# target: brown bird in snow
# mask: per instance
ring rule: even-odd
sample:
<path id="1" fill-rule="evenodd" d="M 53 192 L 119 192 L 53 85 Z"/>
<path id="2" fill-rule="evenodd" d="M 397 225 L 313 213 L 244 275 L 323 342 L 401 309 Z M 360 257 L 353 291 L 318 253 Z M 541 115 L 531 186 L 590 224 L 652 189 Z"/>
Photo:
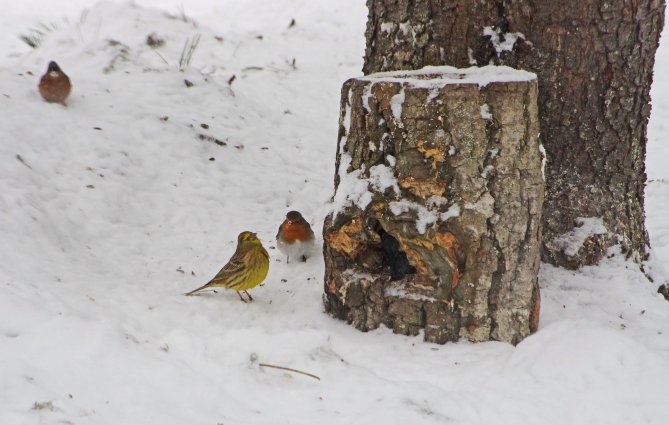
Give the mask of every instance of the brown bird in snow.
<path id="1" fill-rule="evenodd" d="M 47 72 L 42 76 L 38 87 L 41 95 L 48 103 L 59 103 L 64 104 L 71 91 L 72 87 L 69 77 L 63 72 L 56 62 L 51 61 L 48 66 Z"/>

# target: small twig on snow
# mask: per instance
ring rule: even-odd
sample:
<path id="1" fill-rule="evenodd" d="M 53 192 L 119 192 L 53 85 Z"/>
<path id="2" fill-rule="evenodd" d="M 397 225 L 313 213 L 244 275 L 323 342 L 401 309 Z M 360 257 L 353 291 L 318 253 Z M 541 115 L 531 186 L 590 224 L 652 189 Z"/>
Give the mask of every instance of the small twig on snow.
<path id="1" fill-rule="evenodd" d="M 290 368 L 281 366 L 274 365 L 263 363 L 259 363 L 260 368 L 261 367 L 266 367 L 278 369 L 292 372 L 308 376 L 317 380 L 320 381 L 320 377 L 310 373 Z"/>
<path id="2" fill-rule="evenodd" d="M 168 61 L 152 46 L 149 46 L 156 55 L 168 66 L 170 65 Z"/>

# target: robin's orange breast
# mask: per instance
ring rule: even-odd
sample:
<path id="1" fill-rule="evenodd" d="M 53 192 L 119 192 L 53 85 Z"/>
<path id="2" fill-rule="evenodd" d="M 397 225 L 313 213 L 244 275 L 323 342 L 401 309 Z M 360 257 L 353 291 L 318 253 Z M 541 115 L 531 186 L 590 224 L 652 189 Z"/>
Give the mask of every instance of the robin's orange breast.
<path id="1" fill-rule="evenodd" d="M 292 243 L 296 241 L 306 241 L 309 237 L 309 231 L 308 227 L 302 224 L 296 223 L 290 223 L 286 222 L 282 224 L 282 235 L 284 240 L 288 243 Z"/>

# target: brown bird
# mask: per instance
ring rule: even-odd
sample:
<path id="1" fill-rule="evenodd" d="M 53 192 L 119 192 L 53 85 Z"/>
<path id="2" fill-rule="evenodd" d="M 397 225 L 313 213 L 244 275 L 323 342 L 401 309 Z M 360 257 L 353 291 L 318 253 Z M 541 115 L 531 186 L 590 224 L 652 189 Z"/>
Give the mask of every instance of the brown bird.
<path id="1" fill-rule="evenodd" d="M 276 237 L 278 249 L 287 256 L 287 264 L 291 258 L 300 258 L 304 263 L 313 252 L 315 245 L 315 236 L 309 224 L 298 211 L 291 211 L 286 214 L 286 218 L 280 226 Z"/>
<path id="2" fill-rule="evenodd" d="M 51 61 L 48 66 L 47 72 L 42 76 L 38 87 L 41 95 L 47 102 L 64 104 L 71 91 L 72 87 L 69 77 L 63 72 L 56 62 Z"/>

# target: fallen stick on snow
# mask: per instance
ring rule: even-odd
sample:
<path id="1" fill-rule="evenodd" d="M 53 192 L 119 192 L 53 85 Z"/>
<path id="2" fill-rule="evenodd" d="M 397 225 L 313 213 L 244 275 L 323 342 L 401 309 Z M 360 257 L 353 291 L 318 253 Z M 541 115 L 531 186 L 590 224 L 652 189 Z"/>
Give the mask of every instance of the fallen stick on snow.
<path id="1" fill-rule="evenodd" d="M 298 370 L 286 367 L 279 366 L 263 363 L 259 363 L 260 368 L 261 367 L 266 367 L 278 369 L 292 372 L 305 375 L 313 378 L 320 381 L 320 377 L 317 376 L 313 374 Z"/>

